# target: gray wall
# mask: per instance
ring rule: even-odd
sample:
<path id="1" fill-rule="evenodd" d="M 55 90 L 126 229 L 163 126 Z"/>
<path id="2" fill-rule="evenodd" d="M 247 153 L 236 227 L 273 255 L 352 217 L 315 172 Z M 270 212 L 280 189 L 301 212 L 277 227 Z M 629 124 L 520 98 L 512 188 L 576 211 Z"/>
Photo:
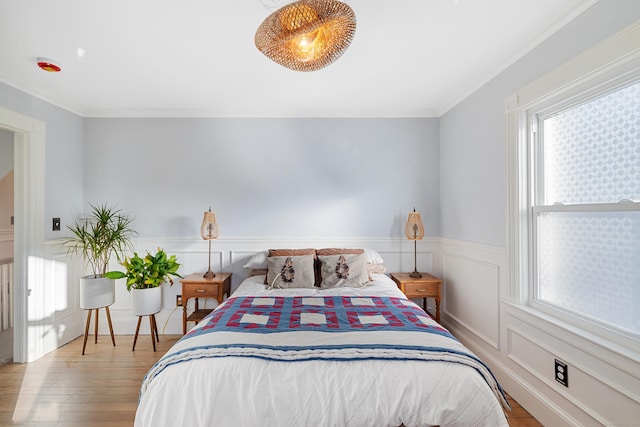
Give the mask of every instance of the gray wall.
<path id="1" fill-rule="evenodd" d="M 548 72 L 640 18 L 640 0 L 602 0 L 506 70 L 440 118 L 440 156 L 441 232 L 443 237 L 504 247 L 507 239 L 507 174 L 505 136 L 505 99 L 521 87 Z"/>
<path id="2" fill-rule="evenodd" d="M 210 206 L 217 214 L 222 237 L 402 237 L 407 212 L 415 207 L 423 212 L 427 236 L 439 235 L 439 172 L 438 119 L 250 119 L 85 119 L 85 175 L 84 200 L 89 203 L 111 202 L 134 216 L 136 229 L 143 236 L 197 236 L 203 211 Z"/>
<path id="3" fill-rule="evenodd" d="M 4 84 L 0 82 L 0 107 L 44 122 L 46 126 L 46 161 L 45 180 L 46 184 L 45 215 L 45 239 L 52 239 L 60 236 L 59 232 L 52 232 L 51 221 L 52 217 L 72 218 L 74 211 L 82 210 L 83 168 L 83 118 Z"/>

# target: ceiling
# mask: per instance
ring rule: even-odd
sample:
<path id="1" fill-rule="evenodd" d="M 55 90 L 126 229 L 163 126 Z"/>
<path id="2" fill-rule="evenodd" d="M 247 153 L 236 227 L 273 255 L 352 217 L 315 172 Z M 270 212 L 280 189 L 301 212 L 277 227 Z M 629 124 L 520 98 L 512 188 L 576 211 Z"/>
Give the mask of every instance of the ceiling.
<path id="1" fill-rule="evenodd" d="M 270 12 L 264 5 L 288 0 L 112 0 L 100 2 L 81 0 L 0 0 L 0 81 L 85 117 L 438 117 L 598 0 L 346 0 L 357 16 L 357 31 L 350 48 L 335 62 L 322 70 L 307 73 L 292 71 L 269 60 L 254 47 L 255 30 Z M 62 65 L 61 73 L 47 73 L 36 67 L 36 57 L 50 57 Z"/>

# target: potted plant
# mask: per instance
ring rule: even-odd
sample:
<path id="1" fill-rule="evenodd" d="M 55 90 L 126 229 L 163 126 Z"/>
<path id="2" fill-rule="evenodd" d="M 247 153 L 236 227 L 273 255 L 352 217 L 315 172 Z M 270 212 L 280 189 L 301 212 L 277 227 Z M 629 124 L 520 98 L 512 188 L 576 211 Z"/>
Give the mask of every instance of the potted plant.
<path id="1" fill-rule="evenodd" d="M 155 254 L 148 253 L 143 259 L 135 251 L 133 256 L 122 261 L 121 265 L 125 268 L 124 272 L 118 271 L 114 271 L 106 273 L 107 277 L 114 279 L 126 278 L 126 284 L 127 290 L 131 292 L 133 297 L 134 313 L 139 316 L 154 314 L 160 311 L 162 307 L 161 294 L 161 286 L 164 282 L 168 282 L 172 285 L 173 281 L 171 276 L 182 277 L 177 272 L 180 266 L 175 255 L 167 256 L 166 252 L 159 247 Z"/>
<path id="2" fill-rule="evenodd" d="M 125 251 L 131 247 L 131 236 L 136 232 L 130 228 L 132 219 L 117 209 L 110 207 L 105 204 L 95 205 L 89 204 L 92 210 L 87 218 L 78 218 L 74 225 L 67 227 L 73 235 L 61 241 L 61 246 L 67 249 L 68 253 L 79 254 L 91 268 L 93 274 L 81 277 L 80 282 L 80 307 L 84 309 L 107 307 L 115 302 L 115 280 L 105 277 L 110 260 L 114 256 L 119 260 L 123 258 Z"/>

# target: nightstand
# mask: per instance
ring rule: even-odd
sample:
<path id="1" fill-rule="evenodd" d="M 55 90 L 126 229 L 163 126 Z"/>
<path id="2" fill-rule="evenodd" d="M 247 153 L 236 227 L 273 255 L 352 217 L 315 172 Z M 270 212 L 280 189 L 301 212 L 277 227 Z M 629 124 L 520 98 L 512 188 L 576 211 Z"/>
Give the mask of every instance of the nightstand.
<path id="1" fill-rule="evenodd" d="M 203 273 L 195 273 L 181 279 L 182 287 L 183 323 L 183 334 L 186 334 L 187 328 L 187 321 L 193 321 L 197 323 L 214 309 L 199 309 L 199 298 L 215 298 L 219 304 L 223 302 L 225 293 L 229 297 L 230 293 L 231 273 L 216 273 L 215 277 L 208 279 L 203 277 Z M 196 298 L 195 303 L 194 312 L 187 316 L 187 303 L 190 298 Z"/>
<path id="2" fill-rule="evenodd" d="M 440 323 L 440 313 L 441 291 L 442 280 L 428 273 L 422 273 L 422 278 L 412 278 L 409 273 L 390 273 L 391 277 L 400 289 L 409 299 L 418 298 L 423 298 L 423 309 L 427 312 L 427 298 L 434 298 L 436 309 L 435 320 Z"/>

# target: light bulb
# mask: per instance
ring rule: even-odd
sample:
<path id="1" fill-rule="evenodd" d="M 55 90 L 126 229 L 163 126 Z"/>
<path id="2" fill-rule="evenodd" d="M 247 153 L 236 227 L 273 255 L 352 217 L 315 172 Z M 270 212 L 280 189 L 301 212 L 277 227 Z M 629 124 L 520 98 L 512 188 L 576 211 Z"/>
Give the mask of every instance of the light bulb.
<path id="1" fill-rule="evenodd" d="M 304 34 L 292 40 L 292 51 L 296 57 L 298 57 L 301 61 L 305 62 L 313 60 L 318 54 L 325 37 L 321 28 L 319 28 L 312 32 Z"/>

